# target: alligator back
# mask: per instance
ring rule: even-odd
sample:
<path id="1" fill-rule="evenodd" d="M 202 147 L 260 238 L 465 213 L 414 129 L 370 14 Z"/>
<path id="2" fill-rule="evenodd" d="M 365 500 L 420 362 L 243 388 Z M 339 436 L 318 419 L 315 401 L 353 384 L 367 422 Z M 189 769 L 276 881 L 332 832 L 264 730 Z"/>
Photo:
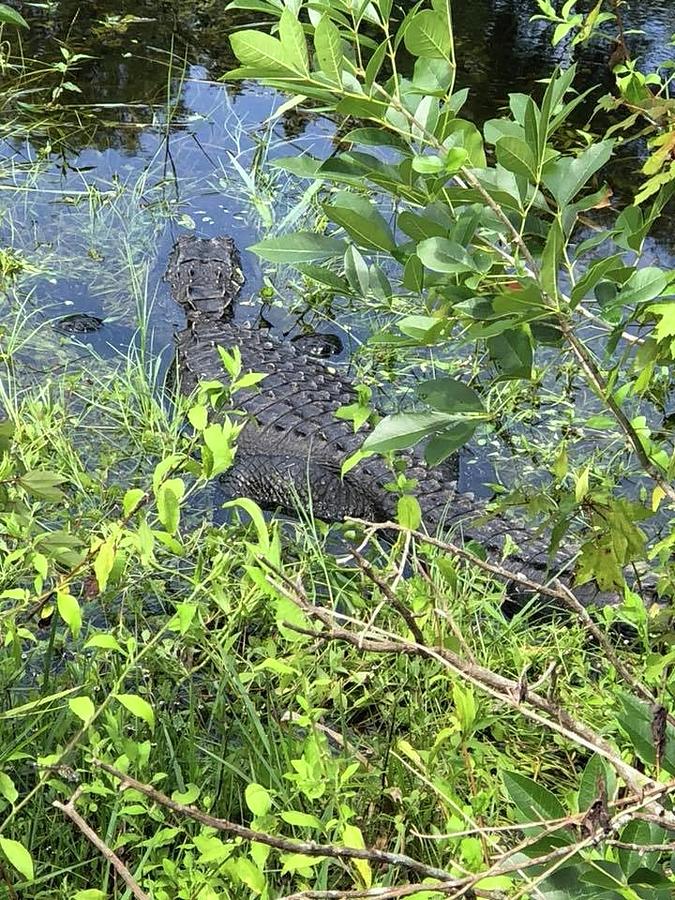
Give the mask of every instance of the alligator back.
<path id="1" fill-rule="evenodd" d="M 344 479 L 339 475 L 343 461 L 360 448 L 370 426 L 366 425 L 356 434 L 351 423 L 335 416 L 338 409 L 355 401 L 357 395 L 350 381 L 337 370 L 299 352 L 292 344 L 283 343 L 246 325 L 203 316 L 177 337 L 177 363 L 181 392 L 190 394 L 201 380 L 223 378 L 223 369 L 216 347 L 240 349 L 244 371 L 263 372 L 266 377 L 257 387 L 237 392 L 236 404 L 250 419 L 239 441 L 238 462 L 225 480 L 234 487 L 250 486 L 249 494 L 263 506 L 285 506 L 278 501 L 284 470 L 301 498 L 306 498 L 305 487 L 309 485 L 316 515 L 333 522 L 350 515 L 371 517 L 380 520 L 390 518 L 395 513 L 396 495 L 385 487 L 395 479 L 391 468 L 378 456 L 362 460 Z M 437 525 L 456 488 L 457 468 L 454 462 L 429 471 L 418 454 L 404 454 L 407 477 L 417 480 L 416 492 L 429 525 Z M 260 482 L 261 470 L 249 485 L 247 479 L 257 466 L 264 466 L 265 457 L 276 474 L 269 498 Z"/>

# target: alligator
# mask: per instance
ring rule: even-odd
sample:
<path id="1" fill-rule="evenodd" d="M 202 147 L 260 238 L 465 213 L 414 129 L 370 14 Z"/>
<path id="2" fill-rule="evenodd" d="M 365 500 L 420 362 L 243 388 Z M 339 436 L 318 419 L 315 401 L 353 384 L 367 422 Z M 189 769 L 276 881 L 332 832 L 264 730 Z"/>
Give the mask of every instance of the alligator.
<path id="1" fill-rule="evenodd" d="M 399 494 L 391 488 L 396 478 L 388 462 L 380 456 L 367 456 L 342 477 L 342 462 L 360 449 L 370 425 L 366 424 L 355 434 L 352 422 L 336 417 L 337 411 L 358 398 L 352 382 L 338 370 L 305 353 L 291 342 L 281 341 L 249 325 L 233 322 L 233 306 L 244 282 L 239 256 L 231 237 L 206 239 L 186 235 L 179 237 L 172 252 L 166 276 L 173 298 L 186 311 L 187 327 L 177 335 L 176 371 L 181 394 L 190 395 L 202 380 L 221 379 L 224 370 L 216 347 L 240 348 L 243 370 L 265 373 L 260 385 L 236 393 L 236 407 L 246 414 L 246 423 L 240 435 L 234 466 L 220 479 L 231 496 L 248 496 L 264 508 L 295 514 L 300 504 L 322 520 L 335 523 L 350 516 L 380 523 L 395 518 Z M 477 540 L 492 553 L 499 553 L 507 533 L 521 550 L 508 558 L 507 566 L 537 580 L 571 569 L 575 555 L 574 547 L 550 560 L 547 542 L 536 539 L 518 523 L 501 516 L 485 521 L 485 507 L 470 495 L 457 492 L 458 459 L 430 469 L 419 450 L 398 452 L 421 508 L 425 527 L 431 532 L 462 526 L 463 538 Z M 587 584 L 577 595 L 586 602 L 610 602 L 592 586 Z"/>

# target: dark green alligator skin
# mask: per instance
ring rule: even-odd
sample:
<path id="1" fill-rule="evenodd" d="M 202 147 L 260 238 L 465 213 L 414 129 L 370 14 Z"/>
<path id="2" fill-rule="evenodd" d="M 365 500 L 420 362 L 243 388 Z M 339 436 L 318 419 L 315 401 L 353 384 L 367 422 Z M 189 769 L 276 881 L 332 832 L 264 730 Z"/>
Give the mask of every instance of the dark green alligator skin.
<path id="1" fill-rule="evenodd" d="M 178 336 L 176 369 L 182 394 L 190 394 L 201 380 L 223 379 L 224 373 L 216 347 L 240 348 L 244 371 L 264 372 L 266 376 L 257 387 L 236 393 L 236 406 L 249 417 L 239 440 L 235 466 L 222 478 L 229 493 L 254 499 L 261 507 L 295 514 L 299 503 L 324 521 L 339 521 L 350 516 L 381 522 L 393 519 L 398 495 L 387 488 L 395 477 L 386 462 L 377 455 L 364 459 L 343 478 L 340 473 L 342 461 L 359 449 L 367 432 L 367 425 L 355 434 L 351 423 L 335 417 L 335 411 L 357 399 L 352 383 L 336 369 L 299 351 L 291 342 L 281 342 L 256 329 L 232 321 L 232 307 L 243 283 L 237 250 L 231 238 L 203 239 L 182 235 L 173 249 L 166 276 L 175 300 L 186 310 L 187 326 Z M 549 561 L 546 540 L 535 539 L 521 526 L 503 517 L 480 523 L 484 508 L 470 496 L 456 492 L 457 462 L 430 469 L 417 452 L 402 453 L 407 477 L 417 482 L 413 492 L 420 502 L 426 528 L 431 532 L 447 527 L 459 528 L 464 537 L 477 540 L 495 556 L 503 546 L 507 533 L 520 549 L 504 565 L 538 581 L 572 569 L 574 549 Z M 591 584 L 576 592 L 584 602 L 612 602 L 616 595 L 600 595 Z"/>

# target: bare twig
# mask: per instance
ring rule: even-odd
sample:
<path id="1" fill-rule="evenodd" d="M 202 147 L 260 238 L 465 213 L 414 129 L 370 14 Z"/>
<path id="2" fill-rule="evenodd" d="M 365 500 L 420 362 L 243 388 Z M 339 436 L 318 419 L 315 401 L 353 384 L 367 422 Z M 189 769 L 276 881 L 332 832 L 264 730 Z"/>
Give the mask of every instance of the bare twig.
<path id="1" fill-rule="evenodd" d="M 75 809 L 75 803 L 81 792 L 81 788 L 78 788 L 66 805 L 59 801 L 53 801 L 53 806 L 63 812 L 78 828 L 84 835 L 113 867 L 125 883 L 129 890 L 137 900 L 151 900 L 150 896 L 142 890 L 122 861 L 118 857 L 93 830 Z"/>
<path id="2" fill-rule="evenodd" d="M 569 712 L 533 691 L 528 691 L 522 696 L 520 684 L 476 664 L 468 662 L 445 647 L 433 647 L 409 642 L 387 633 L 379 639 L 350 631 L 335 624 L 342 616 L 327 609 L 313 605 L 296 585 L 267 560 L 260 558 L 260 563 L 276 576 L 275 588 L 301 608 L 304 613 L 324 626 L 324 631 L 294 628 L 321 640 L 346 642 L 368 652 L 424 656 L 437 661 L 481 690 L 520 712 L 524 716 L 607 759 L 633 792 L 640 794 L 646 788 L 655 788 L 657 784 L 625 761 L 615 748 L 585 724 L 573 718 Z M 658 815 L 668 820 L 675 830 L 675 815 L 659 805 Z M 374 629 L 373 634 L 382 632 Z"/>
<path id="3" fill-rule="evenodd" d="M 561 316 L 559 322 L 562 332 L 579 364 L 591 385 L 602 401 L 607 405 L 627 439 L 638 459 L 644 472 L 653 480 L 670 500 L 675 502 L 675 489 L 666 479 L 649 457 L 644 448 L 637 432 L 621 407 L 614 398 L 592 357 L 585 346 L 572 331 L 568 322 Z"/>
<path id="4" fill-rule="evenodd" d="M 358 565 L 364 573 L 381 591 L 388 600 L 391 605 L 399 614 L 403 618 L 416 641 L 420 643 L 424 643 L 424 638 L 421 631 L 409 609 L 400 601 L 389 584 L 378 574 L 374 568 L 363 556 L 357 549 L 352 548 L 352 553 Z"/>
<path id="5" fill-rule="evenodd" d="M 535 581 L 496 563 L 484 560 L 457 544 L 436 538 L 419 531 L 411 531 L 412 535 L 421 542 L 428 544 L 466 561 L 505 582 L 511 582 L 530 591 L 559 600 L 568 609 L 576 614 L 584 626 L 602 649 L 607 659 L 614 667 L 619 676 L 644 700 L 653 704 L 658 702 L 657 697 L 633 675 L 617 654 L 613 646 L 606 636 L 593 620 L 588 611 L 579 601 L 572 590 L 559 579 L 554 579 L 550 585 Z M 373 524 L 355 518 L 358 523 L 367 527 L 372 531 L 379 530 L 389 530 L 406 531 L 405 527 L 393 522 Z M 668 712 L 668 722 L 675 726 L 675 716 Z M 419 637 L 415 635 L 416 640 L 420 643 Z"/>
<path id="6" fill-rule="evenodd" d="M 229 833 L 246 840 L 264 844 L 284 852 L 299 853 L 311 856 L 319 856 L 345 860 L 356 859 L 365 860 L 389 866 L 400 866 L 416 872 L 425 877 L 434 878 L 444 882 L 456 880 L 449 872 L 423 863 L 405 854 L 392 853 L 372 848 L 365 849 L 333 846 L 312 841 L 297 841 L 265 833 L 222 819 L 216 818 L 194 807 L 178 803 L 149 785 L 143 783 L 99 760 L 94 760 L 94 764 L 121 782 L 122 789 L 129 787 L 140 792 L 156 803 L 181 816 L 190 818 L 216 830 Z"/>

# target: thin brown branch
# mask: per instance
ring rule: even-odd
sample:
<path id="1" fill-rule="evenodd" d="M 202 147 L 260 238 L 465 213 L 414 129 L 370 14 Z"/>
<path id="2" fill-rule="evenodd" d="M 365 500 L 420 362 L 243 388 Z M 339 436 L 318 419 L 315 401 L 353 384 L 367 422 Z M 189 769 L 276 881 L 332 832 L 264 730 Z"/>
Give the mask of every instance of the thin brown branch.
<path id="1" fill-rule="evenodd" d="M 603 632 L 596 624 L 585 607 L 579 601 L 572 590 L 559 579 L 554 579 L 550 585 L 535 581 L 496 563 L 481 559 L 466 549 L 452 542 L 439 539 L 418 531 L 411 531 L 412 535 L 421 542 L 431 545 L 467 562 L 505 582 L 511 582 L 530 591 L 559 600 L 568 609 L 576 614 L 584 626 L 601 647 L 606 658 L 615 669 L 617 673 L 641 698 L 650 703 L 658 703 L 657 697 L 633 675 L 617 654 L 612 644 Z M 365 525 L 372 530 L 386 530 L 406 531 L 405 527 L 393 522 L 375 524 L 355 519 L 360 524 Z M 668 722 L 675 726 L 675 716 L 668 712 Z M 415 635 L 417 643 L 424 643 Z"/>
<path id="2" fill-rule="evenodd" d="M 434 660 L 459 675 L 479 689 L 518 711 L 529 719 L 555 731 L 571 741 L 603 756 L 632 790 L 638 794 L 646 787 L 653 788 L 656 783 L 626 762 L 615 748 L 589 727 L 574 718 L 565 710 L 548 699 L 532 691 L 521 694 L 521 684 L 474 663 L 467 662 L 449 649 L 412 643 L 391 635 L 378 639 L 350 631 L 334 624 L 339 615 L 325 608 L 314 606 L 296 585 L 274 566 L 261 557 L 260 563 L 277 577 L 276 590 L 298 605 L 305 614 L 321 623 L 325 630 L 311 632 L 312 636 L 323 640 L 344 642 L 368 652 L 424 656 Z M 675 815 L 659 806 L 658 814 L 668 819 L 675 829 Z M 297 629 L 307 633 L 308 629 Z"/>
<path id="3" fill-rule="evenodd" d="M 320 856 L 344 860 L 359 859 L 391 866 L 400 866 L 416 872 L 425 877 L 434 878 L 444 882 L 451 882 L 456 880 L 449 872 L 423 863 L 405 854 L 393 853 L 371 848 L 350 848 L 318 843 L 314 841 L 298 841 L 264 833 L 230 821 L 214 817 L 194 807 L 181 804 L 147 784 L 140 782 L 100 760 L 94 760 L 94 764 L 118 780 L 123 788 L 130 787 L 140 792 L 156 803 L 181 816 L 190 818 L 216 830 L 232 834 L 243 839 L 267 845 L 283 852 L 298 853 L 310 856 Z"/>
<path id="4" fill-rule="evenodd" d="M 595 362 L 585 346 L 572 331 L 568 322 L 561 316 L 559 320 L 561 330 L 579 364 L 593 388 L 600 398 L 608 407 L 627 439 L 638 459 L 644 472 L 660 487 L 663 492 L 671 501 L 675 502 L 675 489 L 666 479 L 649 457 L 644 448 L 637 432 L 619 404 L 615 400 Z"/>
<path id="5" fill-rule="evenodd" d="M 53 801 L 53 806 L 65 814 L 113 867 L 125 883 L 129 890 L 137 900 L 151 900 L 150 896 L 142 890 L 122 861 L 118 857 L 94 831 L 75 809 L 75 802 L 80 792 L 79 787 L 68 803 L 64 804 L 59 801 Z"/>
<path id="6" fill-rule="evenodd" d="M 352 548 L 352 553 L 359 567 L 367 577 L 370 580 L 377 586 L 387 599 L 391 605 L 399 614 L 404 620 L 413 636 L 418 643 L 424 643 L 424 637 L 411 612 L 399 599 L 390 586 L 377 572 L 374 568 L 363 556 L 356 548 Z"/>

